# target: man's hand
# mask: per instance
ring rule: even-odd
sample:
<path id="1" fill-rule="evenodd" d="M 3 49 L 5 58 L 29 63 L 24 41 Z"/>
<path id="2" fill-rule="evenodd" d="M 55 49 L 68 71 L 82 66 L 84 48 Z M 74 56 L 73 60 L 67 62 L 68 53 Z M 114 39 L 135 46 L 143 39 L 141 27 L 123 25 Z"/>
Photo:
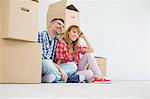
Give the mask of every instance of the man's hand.
<path id="1" fill-rule="evenodd" d="M 55 62 L 54 64 L 57 68 L 61 74 L 62 76 L 62 78 L 61 79 L 65 81 L 67 81 L 68 77 L 68 75 L 67 74 L 61 66 L 56 64 Z"/>
<path id="2" fill-rule="evenodd" d="M 59 70 L 62 75 L 62 80 L 67 81 L 68 77 L 67 73 L 61 68 Z"/>

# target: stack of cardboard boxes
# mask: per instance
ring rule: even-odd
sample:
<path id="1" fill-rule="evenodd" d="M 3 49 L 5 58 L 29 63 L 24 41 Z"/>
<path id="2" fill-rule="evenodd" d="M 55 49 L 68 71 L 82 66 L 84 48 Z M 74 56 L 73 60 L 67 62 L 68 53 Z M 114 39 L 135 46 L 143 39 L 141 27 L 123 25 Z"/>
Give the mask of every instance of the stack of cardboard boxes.
<path id="1" fill-rule="evenodd" d="M 0 0 L 0 83 L 41 83 L 41 66 L 42 62 L 41 58 L 42 52 L 42 45 L 38 43 L 37 44 L 38 30 L 38 17 L 39 5 L 37 0 Z"/>
<path id="2" fill-rule="evenodd" d="M 71 25 L 76 25 L 80 26 L 80 13 L 79 11 L 73 4 L 67 5 L 67 0 L 60 0 L 62 1 L 52 4 L 50 4 L 48 9 L 47 20 L 47 27 L 48 25 L 50 20 L 52 20 L 52 19 L 57 17 L 62 18 L 64 19 L 65 23 L 65 30 Z M 107 66 L 106 62 L 106 58 L 104 57 L 98 57 L 96 56 L 95 58 L 101 70 L 103 76 L 106 76 L 106 64 Z"/>
<path id="3" fill-rule="evenodd" d="M 47 27 L 48 25 L 50 20 L 54 19 L 52 18 L 58 18 L 56 17 L 64 19 L 65 23 L 65 31 L 70 25 L 74 24 L 72 25 L 79 25 L 80 27 L 80 14 L 78 10 L 73 4 L 67 5 L 67 0 L 60 0 L 62 1 L 52 4 L 50 4 L 48 8 L 47 21 Z"/>

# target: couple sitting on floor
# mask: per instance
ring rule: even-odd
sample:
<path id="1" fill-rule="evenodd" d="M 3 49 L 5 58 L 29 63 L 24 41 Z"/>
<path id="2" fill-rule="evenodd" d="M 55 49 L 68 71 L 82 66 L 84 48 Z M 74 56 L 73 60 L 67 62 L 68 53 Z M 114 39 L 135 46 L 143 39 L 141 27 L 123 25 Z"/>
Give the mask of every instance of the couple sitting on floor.
<path id="1" fill-rule="evenodd" d="M 58 83 L 61 82 L 65 82 L 69 83 L 69 82 L 73 83 L 88 82 L 88 83 L 97 81 L 101 83 L 109 83 L 112 81 L 101 75 L 101 73 L 97 63 L 93 56 L 89 53 L 93 52 L 93 49 L 90 44 L 84 33 L 81 32 L 79 26 L 75 25 L 71 25 L 63 34 L 63 36 L 60 36 L 60 34 L 63 30 L 64 26 L 64 20 L 60 18 L 55 18 L 49 23 L 48 30 L 44 31 L 38 33 L 38 42 L 41 43 L 42 43 L 42 82 L 46 82 L 49 83 L 54 82 Z M 79 41 L 81 37 L 82 38 L 86 41 L 87 46 L 81 46 Z M 81 54 L 84 56 L 80 57 L 80 55 Z"/>

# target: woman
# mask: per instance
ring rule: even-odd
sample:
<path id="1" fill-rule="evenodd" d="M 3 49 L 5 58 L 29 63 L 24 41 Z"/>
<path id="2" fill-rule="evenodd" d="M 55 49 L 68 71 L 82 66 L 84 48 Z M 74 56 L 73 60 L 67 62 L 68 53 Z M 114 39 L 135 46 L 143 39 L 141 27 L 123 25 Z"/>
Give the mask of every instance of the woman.
<path id="1" fill-rule="evenodd" d="M 102 76 L 99 68 L 94 58 L 90 53 L 93 52 L 93 48 L 92 48 L 84 34 L 82 33 L 81 32 L 79 27 L 75 25 L 73 25 L 69 27 L 65 33 L 64 36 L 57 45 L 56 52 L 56 60 L 57 64 L 60 64 L 70 62 L 74 62 L 78 67 L 78 71 L 76 72 L 76 76 L 77 75 L 81 74 L 85 76 L 85 80 L 88 82 L 97 81 L 95 82 L 106 83 L 110 83 L 111 80 L 109 80 Z M 81 46 L 79 42 L 80 37 L 81 39 L 82 37 L 85 41 L 87 45 L 87 47 L 85 46 Z M 80 53 L 81 54 L 83 55 L 81 59 L 80 57 Z"/>

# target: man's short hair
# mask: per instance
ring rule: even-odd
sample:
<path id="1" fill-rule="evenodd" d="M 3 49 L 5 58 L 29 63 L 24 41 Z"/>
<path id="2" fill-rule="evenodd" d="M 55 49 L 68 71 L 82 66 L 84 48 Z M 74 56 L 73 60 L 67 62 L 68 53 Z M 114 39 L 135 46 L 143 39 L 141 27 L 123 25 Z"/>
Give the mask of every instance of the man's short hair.
<path id="1" fill-rule="evenodd" d="M 64 22 L 65 21 L 61 18 L 55 18 L 51 20 L 50 23 L 55 21 L 58 20 L 60 20 L 63 24 Z"/>

